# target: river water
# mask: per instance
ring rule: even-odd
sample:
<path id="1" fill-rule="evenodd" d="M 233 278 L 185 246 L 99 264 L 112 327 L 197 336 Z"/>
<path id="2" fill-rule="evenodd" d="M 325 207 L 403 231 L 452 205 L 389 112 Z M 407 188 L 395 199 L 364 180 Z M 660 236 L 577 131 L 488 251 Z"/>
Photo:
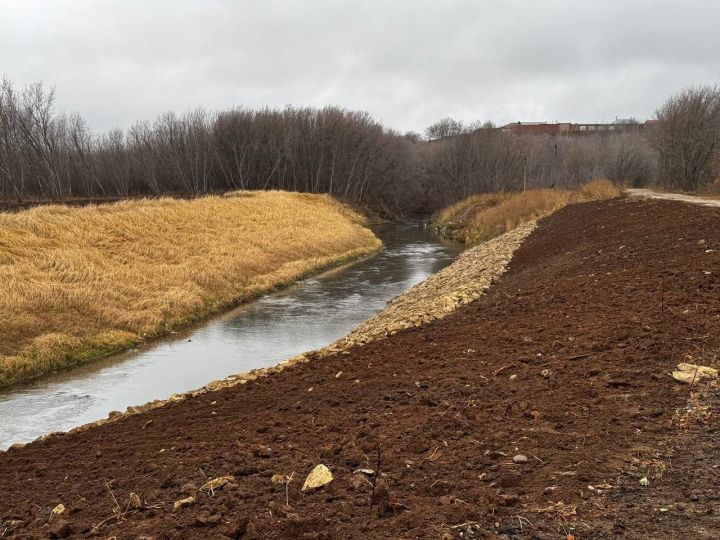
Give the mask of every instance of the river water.
<path id="1" fill-rule="evenodd" d="M 225 314 L 163 340 L 24 384 L 0 391 L 0 449 L 18 442 L 28 442 L 51 431 L 66 431 L 74 427 L 106 417 L 111 412 L 201 387 L 211 381 L 256 368 L 272 366 L 286 358 L 330 344 L 379 311 L 391 299 L 449 264 L 460 251 L 458 244 L 443 242 L 431 230 L 409 225 L 388 225 L 377 229 L 376 234 L 385 242 L 382 250 L 372 257 L 303 281 L 293 286 L 241 306 Z"/>

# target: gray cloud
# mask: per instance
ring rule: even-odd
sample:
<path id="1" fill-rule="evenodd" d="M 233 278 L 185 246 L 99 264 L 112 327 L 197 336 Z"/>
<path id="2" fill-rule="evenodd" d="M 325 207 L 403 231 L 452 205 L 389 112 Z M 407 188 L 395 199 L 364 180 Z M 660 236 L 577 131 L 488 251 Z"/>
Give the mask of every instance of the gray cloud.
<path id="1" fill-rule="evenodd" d="M 625 116 L 649 117 L 668 95 L 687 85 L 720 83 L 720 4 L 714 0 L 667 1 L 655 0 L 544 0 L 427 1 L 275 0 L 152 0 L 57 0 L 52 2 L 4 0 L 0 20 L 0 71 L 19 85 L 40 81 L 57 88 L 58 108 L 80 112 L 95 130 L 130 126 L 135 120 L 150 119 L 167 110 L 182 111 L 200 106 L 215 110 L 231 106 L 337 105 L 367 111 L 387 125 L 402 130 L 420 130 L 440 117 L 451 116 L 468 121 L 490 119 L 500 123 L 518 120 L 602 121 Z"/>

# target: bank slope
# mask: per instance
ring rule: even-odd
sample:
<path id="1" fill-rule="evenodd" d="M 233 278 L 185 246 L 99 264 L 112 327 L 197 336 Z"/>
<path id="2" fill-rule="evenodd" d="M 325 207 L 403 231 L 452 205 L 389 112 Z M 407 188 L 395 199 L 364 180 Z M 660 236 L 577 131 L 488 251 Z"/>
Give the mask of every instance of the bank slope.
<path id="1" fill-rule="evenodd" d="M 259 294 L 290 283 L 309 274 L 378 250 L 381 242 L 363 224 L 362 217 L 328 196 L 281 192 L 239 192 L 223 197 L 207 197 L 191 200 L 166 199 L 133 201 L 87 207 L 47 206 L 0 216 L 0 386 L 87 360 L 158 335 L 227 308 Z"/>
<path id="2" fill-rule="evenodd" d="M 496 538 L 675 538 L 720 536 L 713 512 L 717 482 L 712 456 L 702 456 L 707 446 L 685 447 L 683 476 L 699 480 L 694 492 L 675 489 L 666 454 L 690 432 L 705 432 L 701 414 L 686 422 L 700 385 L 691 392 L 668 374 L 679 361 L 696 361 L 718 367 L 712 353 L 720 348 L 720 242 L 716 233 L 720 210 L 663 201 L 616 200 L 568 206 L 542 221 L 516 252 L 507 270 L 483 296 L 437 321 L 313 361 L 298 363 L 282 371 L 81 432 L 52 437 L 0 454 L 0 522 L 10 538 L 44 538 L 50 532 L 123 538 Z M 335 480 L 326 488 L 300 491 L 307 474 L 321 462 L 331 470 Z M 664 487 L 672 505 L 655 506 L 649 496 Z M 53 517 L 50 512 L 61 502 L 67 510 Z"/>

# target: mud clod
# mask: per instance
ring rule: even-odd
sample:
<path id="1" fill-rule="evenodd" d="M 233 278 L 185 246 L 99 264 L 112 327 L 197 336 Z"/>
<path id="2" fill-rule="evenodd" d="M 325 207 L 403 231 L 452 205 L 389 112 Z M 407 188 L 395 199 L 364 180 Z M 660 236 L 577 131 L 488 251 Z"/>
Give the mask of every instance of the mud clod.
<path id="1" fill-rule="evenodd" d="M 67 538 L 71 536 L 74 532 L 73 528 L 70 522 L 64 519 L 60 519 L 50 524 L 49 530 L 49 534 L 50 538 Z"/>

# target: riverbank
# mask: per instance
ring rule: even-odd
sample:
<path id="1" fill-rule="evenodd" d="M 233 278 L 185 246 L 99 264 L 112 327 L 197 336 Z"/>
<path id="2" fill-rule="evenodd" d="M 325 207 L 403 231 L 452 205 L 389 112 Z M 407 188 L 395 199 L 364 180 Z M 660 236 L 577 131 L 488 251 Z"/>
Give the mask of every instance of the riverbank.
<path id="1" fill-rule="evenodd" d="M 273 373 L 77 433 L 55 436 L 0 455 L 0 518 L 9 538 L 44 538 L 47 534 L 128 538 L 286 538 L 439 538 L 636 538 L 717 537 L 720 526 L 712 512 L 718 483 L 713 461 L 703 454 L 718 446 L 711 426 L 717 416 L 717 392 L 705 384 L 682 385 L 669 374 L 682 360 L 716 366 L 711 352 L 720 347 L 719 242 L 714 232 L 720 210 L 672 202 L 622 199 L 567 206 L 539 223 L 515 253 L 506 271 L 476 300 L 425 326 L 406 329 L 359 347 L 298 362 Z M 329 468 L 335 480 L 325 488 L 301 490 L 306 476 L 320 462 Z"/>
<path id="2" fill-rule="evenodd" d="M 363 217 L 328 196 L 278 192 L 240 192 L 222 197 L 204 197 L 192 200 L 158 199 L 86 207 L 46 206 L 10 214 L 0 214 L 0 331 L 0 387 L 89 360 L 153 338 L 315 273 L 372 253 L 380 247 L 380 242 L 366 226 Z"/>
<path id="3" fill-rule="evenodd" d="M 532 222 L 547 216 L 569 204 L 610 199 L 620 195 L 621 189 L 608 180 L 597 179 L 573 189 L 546 188 L 515 192 L 501 192 L 476 194 L 463 199 L 440 211 L 434 221 L 433 225 L 439 233 L 446 237 L 463 242 L 467 245 L 475 245 L 512 230 L 526 222 Z"/>
<path id="4" fill-rule="evenodd" d="M 26 443 L 52 432 L 67 431 L 108 418 L 119 419 L 118 411 L 146 409 L 143 405 L 153 401 L 154 406 L 173 395 L 194 391 L 214 380 L 272 366 L 297 355 L 332 344 L 384 308 L 389 301 L 453 262 L 462 246 L 442 241 L 428 228 L 394 224 L 385 224 L 372 229 L 384 245 L 377 253 L 313 276 L 294 285 L 262 296 L 221 314 L 160 339 L 139 345 L 132 350 L 23 384 L 0 390 L 0 418 L 12 419 L 0 424 L 0 451 L 16 443 Z"/>

